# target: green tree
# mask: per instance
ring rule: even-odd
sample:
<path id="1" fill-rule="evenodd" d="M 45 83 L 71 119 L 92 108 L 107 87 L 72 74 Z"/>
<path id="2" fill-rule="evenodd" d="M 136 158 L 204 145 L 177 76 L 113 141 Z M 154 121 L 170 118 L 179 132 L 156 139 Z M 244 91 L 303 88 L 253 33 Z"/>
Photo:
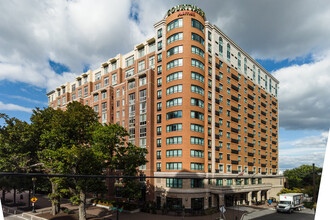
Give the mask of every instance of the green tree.
<path id="1" fill-rule="evenodd" d="M 147 154 L 147 150 L 143 148 L 137 147 L 133 145 L 126 140 L 128 133 L 124 128 L 117 124 L 110 124 L 106 125 L 98 126 L 94 133 L 94 142 L 99 150 L 104 153 L 104 159 L 108 168 L 112 171 L 116 169 L 122 170 L 122 175 L 129 176 L 136 176 L 138 171 L 136 168 L 147 163 L 145 156 Z M 123 180 L 124 186 L 122 190 L 122 196 L 131 200 L 139 199 L 141 196 L 141 189 L 142 185 L 140 183 L 137 179 L 129 178 L 124 178 Z"/>
<path id="2" fill-rule="evenodd" d="M 4 172 L 14 172 L 18 173 L 23 172 L 28 172 L 30 168 L 31 162 L 31 151 L 29 139 L 29 124 L 20 120 L 16 118 L 11 118 L 4 114 L 0 114 L 0 119 L 4 120 L 4 125 L 0 127 L 0 170 Z M 9 177 L 3 177 L 0 182 L 2 186 L 4 202 L 5 202 L 5 191 L 14 190 L 14 204 L 16 204 L 16 192 L 26 190 L 28 185 L 23 181 L 18 181 L 18 177 L 11 176 Z"/>

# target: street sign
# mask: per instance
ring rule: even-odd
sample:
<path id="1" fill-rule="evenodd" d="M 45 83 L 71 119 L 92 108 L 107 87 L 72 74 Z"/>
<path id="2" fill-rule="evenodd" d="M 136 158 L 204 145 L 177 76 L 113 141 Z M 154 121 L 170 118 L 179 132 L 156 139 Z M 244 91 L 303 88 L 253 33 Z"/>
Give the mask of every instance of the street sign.
<path id="1" fill-rule="evenodd" d="M 35 203 L 37 200 L 36 196 L 35 198 L 34 196 L 32 199 L 31 197 L 31 202 Z"/>
<path id="2" fill-rule="evenodd" d="M 220 212 L 225 213 L 226 211 L 226 210 L 224 206 L 222 206 L 219 208 Z"/>

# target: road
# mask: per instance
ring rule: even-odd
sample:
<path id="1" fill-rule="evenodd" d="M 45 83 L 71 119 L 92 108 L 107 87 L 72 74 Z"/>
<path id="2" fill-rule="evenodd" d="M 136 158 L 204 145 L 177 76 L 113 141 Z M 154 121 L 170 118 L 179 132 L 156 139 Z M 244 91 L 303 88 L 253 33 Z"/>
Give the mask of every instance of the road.
<path id="1" fill-rule="evenodd" d="M 291 214 L 285 213 L 276 213 L 274 210 L 274 213 L 267 215 L 261 216 L 263 217 L 254 218 L 254 220 L 279 220 L 277 219 L 286 220 L 314 220 L 314 213 L 312 210 L 308 209 L 305 209 L 301 211 L 296 211 Z"/>
<path id="2" fill-rule="evenodd" d="M 4 213 L 4 219 L 7 220 L 19 220 L 26 219 L 22 217 L 17 215 L 9 214 Z"/>

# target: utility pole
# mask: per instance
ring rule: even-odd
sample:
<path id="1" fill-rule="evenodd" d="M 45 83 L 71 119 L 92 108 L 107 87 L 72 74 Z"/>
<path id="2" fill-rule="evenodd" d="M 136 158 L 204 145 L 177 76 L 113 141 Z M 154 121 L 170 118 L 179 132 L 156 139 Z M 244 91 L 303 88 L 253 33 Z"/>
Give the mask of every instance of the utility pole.
<path id="1" fill-rule="evenodd" d="M 317 203 L 316 202 L 316 191 L 315 176 L 315 165 L 313 162 L 313 204 Z"/>

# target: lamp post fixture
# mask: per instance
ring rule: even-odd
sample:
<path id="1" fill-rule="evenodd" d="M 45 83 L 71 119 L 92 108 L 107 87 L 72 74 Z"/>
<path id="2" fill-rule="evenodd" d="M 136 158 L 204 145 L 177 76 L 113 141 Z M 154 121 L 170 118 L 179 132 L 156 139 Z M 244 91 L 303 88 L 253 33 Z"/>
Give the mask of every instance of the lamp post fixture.
<path id="1" fill-rule="evenodd" d="M 33 177 L 32 179 L 33 183 L 33 198 L 35 198 L 35 183 L 37 179 L 38 178 Z M 35 205 L 33 201 L 33 206 L 32 213 L 36 213 L 35 209 Z"/>
<path id="2" fill-rule="evenodd" d="M 122 180 L 116 180 L 114 184 L 115 187 L 118 188 L 118 187 L 121 188 L 123 187 L 123 185 L 121 181 Z M 116 219 L 119 220 L 119 208 L 118 199 L 116 195 L 115 194 L 117 203 L 116 212 Z M 117 189 L 116 190 L 117 193 Z"/>

